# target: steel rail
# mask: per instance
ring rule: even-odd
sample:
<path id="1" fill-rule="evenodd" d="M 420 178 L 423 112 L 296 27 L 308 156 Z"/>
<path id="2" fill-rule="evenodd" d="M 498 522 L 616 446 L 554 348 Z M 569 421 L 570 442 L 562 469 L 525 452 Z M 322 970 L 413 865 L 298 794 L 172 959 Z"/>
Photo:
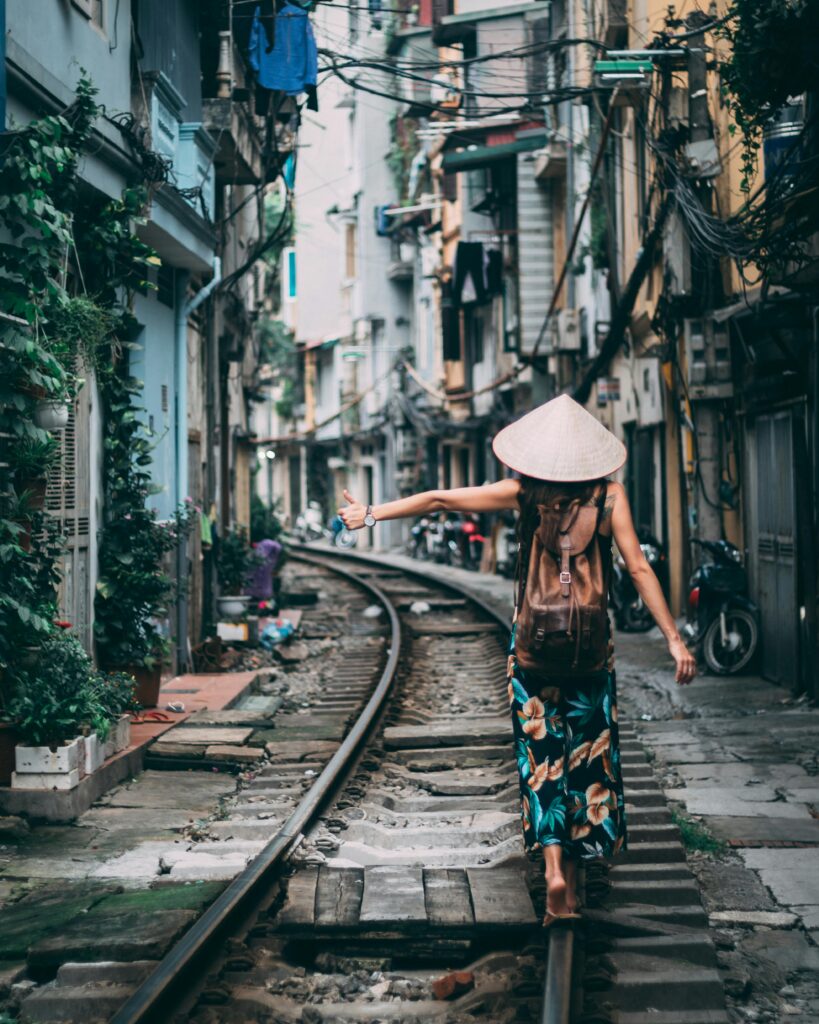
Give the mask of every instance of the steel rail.
<path id="1" fill-rule="evenodd" d="M 539 1024 L 570 1024 L 572 1010 L 574 929 L 571 924 L 555 924 L 549 930 L 547 964 L 539 1020 Z M 435 574 L 427 572 L 420 568 L 393 565 L 375 556 L 331 548 L 330 552 L 321 550 L 321 560 L 327 557 L 361 562 L 375 569 L 393 568 L 405 574 L 467 596 L 505 629 L 509 629 L 509 623 L 504 616 L 476 594 L 457 584 L 442 580 Z"/>
<path id="2" fill-rule="evenodd" d="M 254 900 L 272 880 L 289 850 L 322 808 L 377 721 L 395 678 L 401 646 L 401 628 L 397 613 L 389 597 L 375 585 L 337 566 L 327 566 L 324 561 L 299 553 L 292 556 L 325 567 L 368 591 L 388 612 L 391 632 L 387 661 L 373 693 L 350 731 L 307 793 L 281 828 L 258 854 L 201 915 L 110 1020 L 110 1024 L 155 1024 L 159 1021 L 171 1019 L 172 1008 L 201 974 L 201 967 L 218 942 L 229 933 L 232 925 L 241 915 L 248 913 Z"/>

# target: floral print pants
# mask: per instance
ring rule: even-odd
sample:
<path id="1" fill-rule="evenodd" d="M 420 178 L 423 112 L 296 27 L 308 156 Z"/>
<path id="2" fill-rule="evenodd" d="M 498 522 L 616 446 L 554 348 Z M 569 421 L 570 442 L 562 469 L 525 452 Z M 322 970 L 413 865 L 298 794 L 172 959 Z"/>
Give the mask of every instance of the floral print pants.
<path id="1" fill-rule="evenodd" d="M 565 856 L 578 861 L 609 857 L 626 848 L 626 822 L 618 740 L 615 672 L 612 667 L 590 676 L 544 680 L 529 678 L 515 660 L 513 631 L 507 673 L 521 794 L 524 843 L 529 852 L 555 843 L 562 846 Z"/>

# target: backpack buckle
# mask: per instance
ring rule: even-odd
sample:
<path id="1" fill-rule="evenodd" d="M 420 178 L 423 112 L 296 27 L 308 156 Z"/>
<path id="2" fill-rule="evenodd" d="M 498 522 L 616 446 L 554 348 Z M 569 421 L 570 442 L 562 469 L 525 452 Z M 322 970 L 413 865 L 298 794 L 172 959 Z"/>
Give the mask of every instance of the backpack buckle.
<path id="1" fill-rule="evenodd" d="M 571 584 L 572 579 L 570 571 L 561 571 L 559 577 L 559 582 L 563 585 L 567 585 Z"/>

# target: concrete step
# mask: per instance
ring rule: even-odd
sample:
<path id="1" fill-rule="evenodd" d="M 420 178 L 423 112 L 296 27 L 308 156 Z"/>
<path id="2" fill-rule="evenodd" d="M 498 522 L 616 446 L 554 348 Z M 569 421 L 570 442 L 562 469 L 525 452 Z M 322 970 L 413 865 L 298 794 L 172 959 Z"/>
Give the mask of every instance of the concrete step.
<path id="1" fill-rule="evenodd" d="M 610 940 L 610 952 L 614 954 L 635 954 L 679 960 L 709 968 L 716 968 L 716 954 L 715 947 L 706 933 L 643 936 L 623 938 L 617 937 Z"/>
<path id="2" fill-rule="evenodd" d="M 685 852 L 678 840 L 664 841 L 641 841 L 637 836 L 632 836 L 632 845 L 618 857 L 618 866 L 645 865 L 679 863 L 685 863 Z"/>
<path id="3" fill-rule="evenodd" d="M 657 804 L 635 805 L 631 803 L 628 789 L 626 789 L 626 801 L 625 805 L 629 831 L 638 826 L 646 826 L 667 824 L 671 823 L 671 813 L 665 804 Z"/>
<path id="4" fill-rule="evenodd" d="M 654 880 L 622 880 L 615 875 L 610 892 L 604 898 L 604 902 L 607 907 L 622 904 L 644 903 L 655 906 L 674 907 L 696 905 L 699 901 L 699 887 L 693 878 Z"/>
<path id="5" fill-rule="evenodd" d="M 679 962 L 671 964 L 661 958 L 643 957 L 631 954 L 615 955 L 611 956 L 617 968 L 617 979 L 615 985 L 605 992 L 605 1000 L 618 1010 L 645 1012 L 647 1006 L 660 1011 L 712 1011 L 724 1008 L 724 994 L 721 980 L 716 969 L 693 966 Z M 690 1016 L 682 1019 L 690 1021 Z"/>
<path id="6" fill-rule="evenodd" d="M 677 880 L 692 880 L 692 874 L 685 862 L 657 863 L 623 863 L 618 860 L 612 867 L 610 871 L 610 877 L 613 883 L 619 886 L 622 882 L 631 882 Z"/>

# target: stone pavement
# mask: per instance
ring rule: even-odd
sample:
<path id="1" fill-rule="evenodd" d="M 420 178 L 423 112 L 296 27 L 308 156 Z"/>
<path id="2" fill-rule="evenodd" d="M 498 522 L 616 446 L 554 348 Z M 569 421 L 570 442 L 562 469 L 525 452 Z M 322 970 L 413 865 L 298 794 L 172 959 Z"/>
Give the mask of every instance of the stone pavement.
<path id="1" fill-rule="evenodd" d="M 656 774 L 680 819 L 689 861 L 697 877 L 719 952 L 719 960 L 733 1021 L 777 1021 L 819 1022 L 819 709 L 792 698 L 789 692 L 754 675 L 730 678 L 702 675 L 686 688 L 677 686 L 662 635 L 655 629 L 646 634 L 616 634 L 618 688 L 621 705 L 653 759 Z M 389 560 L 406 567 L 416 566 L 466 586 L 504 614 L 512 615 L 512 583 L 504 579 L 427 563 L 391 554 Z"/>

